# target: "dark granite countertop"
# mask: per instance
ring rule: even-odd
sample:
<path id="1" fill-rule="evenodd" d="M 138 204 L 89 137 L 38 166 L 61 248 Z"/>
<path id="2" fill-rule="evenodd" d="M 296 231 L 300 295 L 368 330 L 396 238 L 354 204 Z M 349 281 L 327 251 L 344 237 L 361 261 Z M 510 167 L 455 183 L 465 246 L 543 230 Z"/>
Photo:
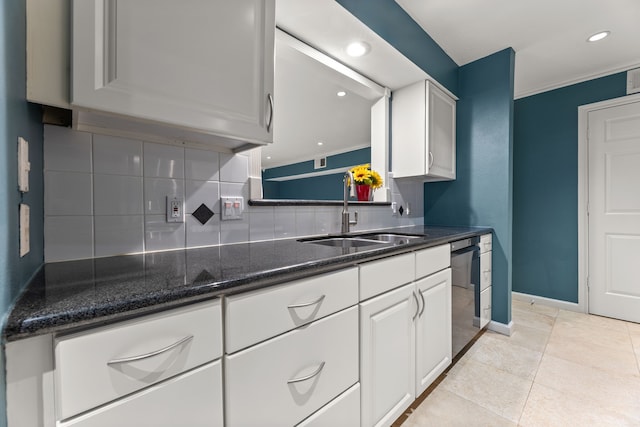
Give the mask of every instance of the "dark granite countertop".
<path id="1" fill-rule="evenodd" d="M 8 341 L 79 327 L 98 326 L 105 323 L 162 310 L 213 297 L 241 292 L 342 268 L 369 260 L 491 232 L 491 228 L 414 226 L 389 229 L 383 231 L 423 236 L 406 244 L 396 246 L 385 244 L 346 249 L 302 242 L 292 239 L 224 245 L 211 247 L 53 263 L 45 264 L 27 286 L 11 311 L 3 332 L 4 339 Z"/>

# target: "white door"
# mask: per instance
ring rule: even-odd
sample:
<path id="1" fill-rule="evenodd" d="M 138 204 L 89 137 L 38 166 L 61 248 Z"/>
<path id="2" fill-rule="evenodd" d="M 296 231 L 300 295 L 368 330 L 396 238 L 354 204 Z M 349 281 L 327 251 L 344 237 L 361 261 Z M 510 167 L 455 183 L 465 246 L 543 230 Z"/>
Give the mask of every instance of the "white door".
<path id="1" fill-rule="evenodd" d="M 589 309 L 591 313 L 640 323 L 640 282 L 638 271 L 640 264 L 640 102 L 627 104 L 589 112 L 589 143 L 588 147 L 589 167 L 589 263 Z"/>
<path id="2" fill-rule="evenodd" d="M 412 283 L 369 300 L 360 304 L 360 351 L 361 413 L 361 426 L 365 427 L 380 426 L 387 426 L 394 422 L 415 399 L 415 335 L 414 318 L 417 313 L 416 296 L 414 292 L 416 286 Z"/>
<path id="3" fill-rule="evenodd" d="M 447 269 L 415 282 L 423 304 L 416 321 L 416 397 L 423 393 L 445 369 L 450 365 L 452 360 L 451 307 L 451 269 Z"/>

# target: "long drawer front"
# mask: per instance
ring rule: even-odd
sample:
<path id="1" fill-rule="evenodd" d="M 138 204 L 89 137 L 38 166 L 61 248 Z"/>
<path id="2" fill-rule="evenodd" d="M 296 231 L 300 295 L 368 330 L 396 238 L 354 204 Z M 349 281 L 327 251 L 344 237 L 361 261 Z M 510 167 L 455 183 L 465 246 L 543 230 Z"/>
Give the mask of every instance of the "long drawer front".
<path id="1" fill-rule="evenodd" d="M 227 425 L 236 427 L 247 426 L 277 426 L 294 425 L 310 415 L 358 381 L 358 307 L 352 307 L 318 321 L 232 355 L 226 356 L 225 411 Z"/>
<path id="2" fill-rule="evenodd" d="M 358 303 L 358 268 L 347 269 L 291 282 L 278 286 L 228 297 L 225 312 L 226 343 L 225 352 L 229 354 L 316 320 Z"/>
<path id="3" fill-rule="evenodd" d="M 62 420 L 118 398 L 216 359 L 222 355 L 222 328 L 220 300 L 189 306 L 95 330 L 56 338 L 55 343 L 55 360 L 56 404 L 58 408 L 58 419 Z"/>

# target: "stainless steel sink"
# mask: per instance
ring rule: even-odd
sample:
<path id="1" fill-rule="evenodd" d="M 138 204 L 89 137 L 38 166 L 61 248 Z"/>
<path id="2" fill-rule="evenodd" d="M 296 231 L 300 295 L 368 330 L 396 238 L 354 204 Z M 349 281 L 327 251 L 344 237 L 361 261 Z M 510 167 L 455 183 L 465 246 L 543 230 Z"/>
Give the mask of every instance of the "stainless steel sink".
<path id="1" fill-rule="evenodd" d="M 367 246 L 378 245 L 382 244 L 387 243 L 379 240 L 371 239 L 366 239 L 358 237 L 332 237 L 328 238 L 308 239 L 299 240 L 302 242 L 318 244 L 327 246 L 347 248 L 355 248 Z"/>
<path id="2" fill-rule="evenodd" d="M 318 244 L 327 246 L 347 248 L 356 248 L 377 245 L 397 245 L 406 244 L 415 239 L 420 239 L 424 236 L 409 235 L 394 233 L 373 233 L 369 234 L 352 236 L 339 236 L 304 239 L 300 240 L 301 242 Z"/>
<path id="3" fill-rule="evenodd" d="M 375 240 L 396 245 L 409 243 L 411 240 L 424 238 L 422 236 L 408 235 L 393 233 L 377 233 L 375 234 L 370 234 L 359 236 L 359 238 L 370 240 Z"/>

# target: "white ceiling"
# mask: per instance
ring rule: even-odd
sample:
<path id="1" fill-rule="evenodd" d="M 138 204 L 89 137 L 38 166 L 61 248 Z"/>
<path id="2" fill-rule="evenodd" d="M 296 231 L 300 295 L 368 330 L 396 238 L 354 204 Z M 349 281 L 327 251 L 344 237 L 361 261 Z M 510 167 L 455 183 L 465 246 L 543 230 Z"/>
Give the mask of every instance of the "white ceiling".
<path id="1" fill-rule="evenodd" d="M 514 0 L 395 0 L 445 51 L 459 65 L 463 65 L 509 47 L 515 49 L 515 97 L 519 98 L 585 80 L 640 66 L 640 0 Z M 612 35 L 599 42 L 587 43 L 586 39 L 591 35 L 602 30 L 610 30 Z"/>

